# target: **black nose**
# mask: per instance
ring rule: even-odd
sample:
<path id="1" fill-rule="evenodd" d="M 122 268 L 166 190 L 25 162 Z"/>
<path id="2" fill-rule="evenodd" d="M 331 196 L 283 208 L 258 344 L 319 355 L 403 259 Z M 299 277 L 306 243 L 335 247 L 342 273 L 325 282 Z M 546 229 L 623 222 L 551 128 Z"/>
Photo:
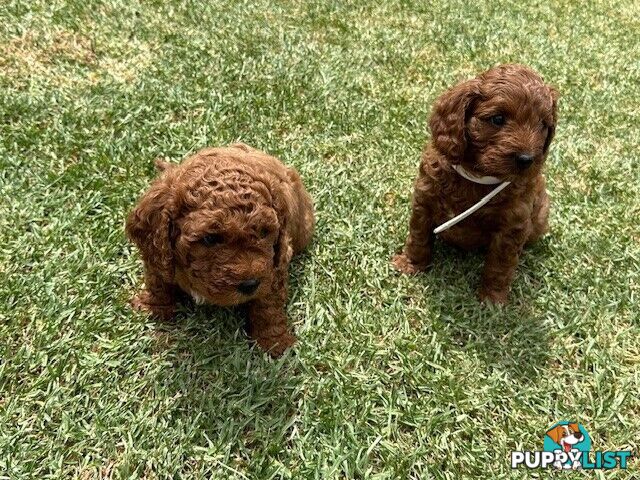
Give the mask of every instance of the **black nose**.
<path id="1" fill-rule="evenodd" d="M 534 160 L 534 156 L 528 154 L 518 153 L 515 157 L 516 162 L 518 166 L 518 167 L 523 168 L 523 169 L 528 167 L 532 164 Z"/>
<path id="2" fill-rule="evenodd" d="M 237 290 L 242 293 L 246 295 L 252 294 L 258 287 L 260 283 L 260 281 L 256 279 L 252 279 L 241 282 L 237 287 Z"/>
<path id="3" fill-rule="evenodd" d="M 574 435 L 576 438 L 576 439 L 580 440 L 583 436 L 584 435 L 580 432 L 575 432 Z"/>

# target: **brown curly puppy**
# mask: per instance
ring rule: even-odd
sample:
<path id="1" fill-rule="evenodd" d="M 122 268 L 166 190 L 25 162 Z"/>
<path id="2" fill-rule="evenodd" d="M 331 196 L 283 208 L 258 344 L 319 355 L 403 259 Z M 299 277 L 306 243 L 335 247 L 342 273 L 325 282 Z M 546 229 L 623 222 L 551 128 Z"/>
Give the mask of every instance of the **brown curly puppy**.
<path id="1" fill-rule="evenodd" d="M 503 65 L 491 69 L 474 79 L 461 83 L 444 93 L 437 101 L 433 109 L 429 124 L 433 141 L 424 149 L 414 191 L 409 234 L 402 253 L 395 256 L 391 263 L 401 272 L 413 274 L 425 269 L 431 262 L 435 228 L 469 208 L 494 189 L 496 185 L 479 184 L 465 177 L 494 177 L 495 182 L 512 182 L 484 206 L 464 220 L 439 235 L 443 240 L 464 249 L 486 248 L 487 252 L 479 295 L 480 300 L 505 304 L 520 254 L 525 244 L 534 241 L 548 230 L 549 199 L 542 170 L 555 131 L 557 92 L 545 83 L 537 73 L 522 65 Z"/>
<path id="2" fill-rule="evenodd" d="M 177 295 L 181 291 L 189 294 L 198 302 L 226 306 L 248 303 L 249 335 L 274 356 L 280 356 L 296 339 L 288 330 L 285 312 L 288 266 L 292 256 L 303 250 L 311 239 L 314 223 L 312 202 L 295 170 L 284 166 L 278 159 L 242 144 L 227 147 L 204 149 L 177 165 L 157 161 L 162 174 L 142 197 L 127 219 L 126 230 L 129 237 L 139 248 L 144 262 L 145 288 L 132 301 L 134 307 L 146 310 L 162 318 L 173 316 Z"/>

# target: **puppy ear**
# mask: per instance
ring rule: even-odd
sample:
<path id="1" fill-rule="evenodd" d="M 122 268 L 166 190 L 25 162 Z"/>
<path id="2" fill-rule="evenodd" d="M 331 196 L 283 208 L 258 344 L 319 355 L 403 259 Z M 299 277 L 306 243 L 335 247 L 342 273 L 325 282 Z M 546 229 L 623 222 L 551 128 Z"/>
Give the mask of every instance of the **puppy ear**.
<path id="1" fill-rule="evenodd" d="M 450 89 L 438 98 L 433 108 L 429 123 L 432 136 L 432 142 L 436 149 L 446 156 L 452 158 L 462 158 L 466 149 L 465 126 L 468 111 L 474 99 L 480 95 L 480 79 L 474 79 L 459 84 Z"/>
<path id="2" fill-rule="evenodd" d="M 286 272 L 287 267 L 293 256 L 293 251 L 288 233 L 281 227 L 276 243 L 274 246 L 274 266 L 277 271 Z"/>
<path id="3" fill-rule="evenodd" d="M 562 426 L 558 426 L 554 428 L 553 428 L 546 432 L 546 433 L 555 443 L 560 444 Z"/>
<path id="4" fill-rule="evenodd" d="M 552 99 L 552 119 L 553 124 L 549 126 L 548 131 L 547 137 L 543 149 L 543 153 L 546 154 L 552 141 L 555 134 L 557 119 L 557 105 L 559 94 L 557 90 L 553 87 L 549 86 L 548 85 L 549 93 Z"/>
<path id="5" fill-rule="evenodd" d="M 165 282 L 172 283 L 174 275 L 172 237 L 173 221 L 176 208 L 166 175 L 155 181 L 149 189 L 142 197 L 135 208 L 129 215 L 126 222 L 126 234 L 139 248 L 146 268 L 153 270 Z"/>
<path id="6" fill-rule="evenodd" d="M 293 256 L 293 250 L 287 229 L 288 219 L 290 215 L 289 207 L 293 200 L 287 197 L 287 194 L 279 187 L 272 191 L 273 206 L 276 213 L 279 225 L 278 237 L 274 245 L 274 268 L 278 271 L 285 272 Z"/>

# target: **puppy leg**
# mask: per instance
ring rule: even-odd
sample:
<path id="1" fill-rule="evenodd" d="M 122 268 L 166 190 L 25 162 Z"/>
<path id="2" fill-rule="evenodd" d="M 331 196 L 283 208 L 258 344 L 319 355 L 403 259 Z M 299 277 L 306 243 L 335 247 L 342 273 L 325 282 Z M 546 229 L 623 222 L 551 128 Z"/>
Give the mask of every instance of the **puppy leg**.
<path id="1" fill-rule="evenodd" d="M 548 230 L 548 221 L 550 206 L 550 198 L 544 186 L 543 182 L 538 190 L 535 201 L 533 206 L 533 210 L 531 219 L 532 223 L 532 231 L 527 240 L 527 244 L 530 244 L 534 242 L 544 235 Z"/>
<path id="2" fill-rule="evenodd" d="M 145 288 L 132 298 L 131 303 L 134 309 L 149 312 L 154 316 L 163 320 L 167 320 L 173 317 L 175 310 L 175 293 L 176 287 L 165 282 L 160 275 L 147 265 L 145 265 Z"/>
<path id="3" fill-rule="evenodd" d="M 256 299 L 249 303 L 249 324 L 248 335 L 259 344 L 262 349 L 268 352 L 274 358 L 283 354 L 285 350 L 296 342 L 296 337 L 290 333 L 285 310 L 287 303 L 287 284 L 289 273 L 288 268 L 293 252 L 288 238 L 283 243 L 284 253 L 279 266 L 276 270 L 276 274 L 269 294 Z"/>
<path id="4" fill-rule="evenodd" d="M 501 304 L 506 303 L 510 286 L 514 277 L 519 258 L 531 227 L 530 223 L 524 222 L 515 227 L 496 232 L 490 242 L 485 262 L 479 294 L 480 301 Z"/>
<path id="5" fill-rule="evenodd" d="M 427 185 L 423 176 L 420 176 L 416 182 L 415 190 L 412 201 L 412 211 L 409 228 L 409 234 L 404 246 L 402 253 L 394 255 L 392 259 L 392 264 L 396 270 L 406 274 L 415 274 L 426 269 L 431 262 L 432 251 L 434 239 L 433 229 L 434 224 L 430 207 L 433 200 Z"/>
<path id="6" fill-rule="evenodd" d="M 266 351 L 274 358 L 282 355 L 286 349 L 293 345 L 296 341 L 296 337 L 289 332 L 287 319 L 285 311 L 287 294 L 286 290 L 286 280 L 281 279 L 276 282 L 276 286 L 269 296 L 250 302 L 248 310 L 249 321 L 248 332 L 249 336 L 258 343 L 261 348 Z"/>

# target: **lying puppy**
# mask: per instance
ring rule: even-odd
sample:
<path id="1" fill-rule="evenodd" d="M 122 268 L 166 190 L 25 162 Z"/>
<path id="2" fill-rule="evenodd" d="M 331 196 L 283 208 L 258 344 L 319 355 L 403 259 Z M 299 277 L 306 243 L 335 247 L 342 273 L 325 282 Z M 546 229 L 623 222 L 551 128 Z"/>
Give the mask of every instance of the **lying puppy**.
<path id="1" fill-rule="evenodd" d="M 130 239 L 139 247 L 144 264 L 145 288 L 131 301 L 134 307 L 148 311 L 162 318 L 173 316 L 177 295 L 181 291 L 190 294 L 196 302 L 227 306 L 248 303 L 249 335 L 274 356 L 280 356 L 296 339 L 288 330 L 285 312 L 288 266 L 293 255 L 302 251 L 310 241 L 314 225 L 312 202 L 295 170 L 285 167 L 278 159 L 242 144 L 225 148 L 211 148 L 200 151 L 179 165 L 157 162 L 163 173 L 142 197 L 127 219 L 126 231 Z"/>
<path id="2" fill-rule="evenodd" d="M 487 252 L 479 296 L 482 301 L 505 304 L 523 246 L 542 236 L 548 229 L 549 199 L 542 170 L 555 130 L 557 94 L 554 89 L 546 85 L 537 73 L 522 65 L 504 65 L 493 68 L 474 79 L 461 83 L 444 93 L 435 104 L 429 123 L 433 142 L 424 150 L 414 190 L 409 234 L 402 253 L 395 256 L 391 262 L 397 270 L 411 275 L 423 270 L 431 263 L 434 229 L 470 208 L 502 184 L 488 203 L 460 222 L 439 234 L 443 240 L 464 249 L 486 248 Z"/>

